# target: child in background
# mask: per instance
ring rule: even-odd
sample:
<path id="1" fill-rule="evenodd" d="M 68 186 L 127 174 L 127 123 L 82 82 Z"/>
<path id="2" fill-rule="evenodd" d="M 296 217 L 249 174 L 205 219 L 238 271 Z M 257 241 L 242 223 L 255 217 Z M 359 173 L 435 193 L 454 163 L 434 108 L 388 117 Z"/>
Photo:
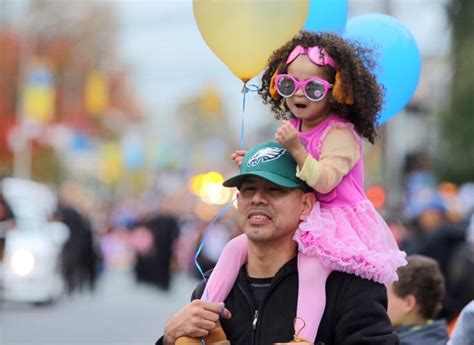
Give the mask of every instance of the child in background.
<path id="1" fill-rule="evenodd" d="M 400 251 L 387 225 L 367 198 L 364 191 L 364 175 L 362 138 L 374 143 L 376 122 L 382 103 L 381 89 L 369 68 L 373 66 L 368 49 L 352 44 L 333 34 L 302 32 L 282 47 L 274 52 L 263 75 L 260 93 L 265 104 L 270 104 L 276 118 L 284 120 L 274 136 L 292 155 L 298 164 L 297 175 L 314 189 L 318 201 L 308 219 L 301 223 L 294 237 L 299 249 L 298 258 L 299 285 L 297 314 L 293 342 L 314 343 L 325 307 L 325 284 L 330 273 L 335 270 L 349 273 L 384 284 L 390 284 L 397 279 L 397 268 L 406 264 L 405 253 Z M 247 240 L 245 235 L 240 235 L 227 244 L 208 282 L 202 298 L 211 302 L 223 302 L 234 283 L 240 268 L 247 261 Z M 237 151 L 230 157 L 240 164 L 246 151 Z"/>
<path id="2" fill-rule="evenodd" d="M 430 258 L 419 255 L 407 256 L 408 265 L 398 269 L 399 280 L 388 286 L 388 314 L 395 329 L 399 336 L 401 345 L 414 345 L 418 344 L 445 345 L 448 340 L 447 325 L 445 320 L 433 320 L 437 312 L 441 309 L 442 301 L 444 297 L 445 289 L 444 278 L 436 261 Z"/>

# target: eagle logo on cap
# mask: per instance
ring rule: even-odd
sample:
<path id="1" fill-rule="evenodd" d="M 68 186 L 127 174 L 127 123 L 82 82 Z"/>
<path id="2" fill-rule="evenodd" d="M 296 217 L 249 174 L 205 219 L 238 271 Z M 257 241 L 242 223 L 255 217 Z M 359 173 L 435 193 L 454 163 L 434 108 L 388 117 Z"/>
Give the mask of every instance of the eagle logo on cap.
<path id="1" fill-rule="evenodd" d="M 257 165 L 261 162 L 266 162 L 274 160 L 278 158 L 283 155 L 286 151 L 285 149 L 276 147 L 268 147 L 262 149 L 258 151 L 248 160 L 247 165 L 249 167 L 253 167 Z"/>

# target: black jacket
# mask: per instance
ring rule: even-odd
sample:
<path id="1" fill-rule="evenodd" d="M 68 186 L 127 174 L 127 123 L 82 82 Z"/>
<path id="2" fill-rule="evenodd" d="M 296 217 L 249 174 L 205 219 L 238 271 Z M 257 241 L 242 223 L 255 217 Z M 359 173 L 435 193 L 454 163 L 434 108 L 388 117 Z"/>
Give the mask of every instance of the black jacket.
<path id="1" fill-rule="evenodd" d="M 385 287 L 374 282 L 341 272 L 332 272 L 328 278 L 326 286 L 326 308 L 320 325 L 315 343 L 319 345 L 353 345 L 357 344 L 362 345 L 380 344 L 389 345 L 399 344 L 398 336 L 394 333 L 386 312 L 387 298 Z M 226 307 L 232 312 L 232 318 L 228 320 L 221 320 L 222 326 L 232 345 L 270 345 L 276 342 L 286 342 L 291 341 L 294 333 L 293 322 L 296 315 L 298 285 L 297 262 L 295 257 L 282 267 L 273 279 L 271 285 L 258 310 L 254 302 L 245 268 L 241 269 L 238 279 L 225 302 Z M 201 295 L 204 287 L 202 282 L 193 294 L 193 299 Z M 162 345 L 160 338 L 156 345 Z"/>

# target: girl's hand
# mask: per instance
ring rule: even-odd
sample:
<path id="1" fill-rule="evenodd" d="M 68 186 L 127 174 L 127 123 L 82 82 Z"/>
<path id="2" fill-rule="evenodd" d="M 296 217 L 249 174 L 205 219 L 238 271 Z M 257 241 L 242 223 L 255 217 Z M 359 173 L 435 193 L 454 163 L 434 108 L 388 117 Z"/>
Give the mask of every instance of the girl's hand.
<path id="1" fill-rule="evenodd" d="M 288 121 L 284 120 L 281 125 L 277 130 L 275 134 L 275 138 L 278 142 L 284 146 L 292 153 L 296 151 L 302 147 L 298 134 L 296 130 L 292 124 Z"/>
<path id="2" fill-rule="evenodd" d="M 231 154 L 230 158 L 236 162 L 236 163 L 240 168 L 243 158 L 245 155 L 247 151 L 243 150 L 236 150 L 235 152 Z"/>

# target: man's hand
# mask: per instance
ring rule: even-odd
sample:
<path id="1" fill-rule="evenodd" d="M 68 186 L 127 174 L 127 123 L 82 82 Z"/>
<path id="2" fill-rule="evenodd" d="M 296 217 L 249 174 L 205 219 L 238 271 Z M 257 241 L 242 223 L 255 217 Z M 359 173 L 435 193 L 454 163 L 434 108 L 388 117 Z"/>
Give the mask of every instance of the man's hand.
<path id="1" fill-rule="evenodd" d="M 164 332 L 164 345 L 174 345 L 176 339 L 182 336 L 187 336 L 195 338 L 204 337 L 208 335 L 210 330 L 215 328 L 219 320 L 222 309 L 224 318 L 229 319 L 231 316 L 230 310 L 223 308 L 223 303 L 210 303 L 199 300 L 195 300 L 188 304 L 175 314 L 171 318 L 166 324 Z"/>
<path id="2" fill-rule="evenodd" d="M 247 151 L 243 150 L 236 150 L 235 152 L 231 154 L 230 158 L 236 162 L 239 168 L 242 162 L 243 158 L 245 155 Z"/>
<path id="3" fill-rule="evenodd" d="M 294 126 L 288 121 L 284 120 L 281 125 L 277 130 L 275 134 L 275 139 L 289 150 L 292 155 L 299 149 L 303 148 L 302 143 L 301 145 L 300 139 L 296 130 Z"/>

